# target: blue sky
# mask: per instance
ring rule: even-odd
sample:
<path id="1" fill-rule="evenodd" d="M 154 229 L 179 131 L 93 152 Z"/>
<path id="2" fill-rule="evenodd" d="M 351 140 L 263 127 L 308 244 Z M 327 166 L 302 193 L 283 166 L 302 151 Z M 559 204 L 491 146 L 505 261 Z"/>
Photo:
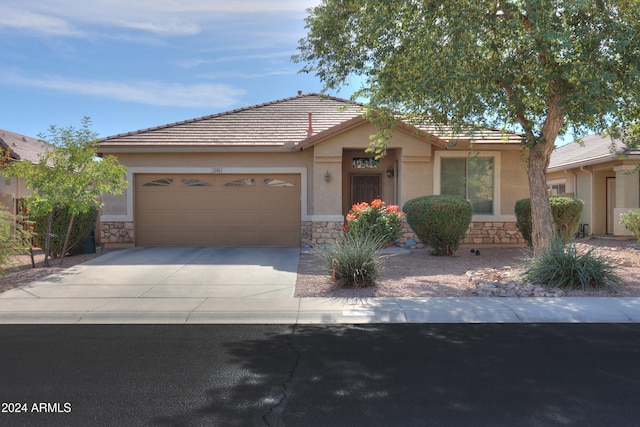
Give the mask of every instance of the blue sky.
<path id="1" fill-rule="evenodd" d="M 305 93 L 321 91 L 322 85 L 314 75 L 297 73 L 303 65 L 290 62 L 291 55 L 296 53 L 298 40 L 306 35 L 304 19 L 308 8 L 319 4 L 319 0 L 1 0 L 0 10 L 0 128 L 34 137 L 47 133 L 50 125 L 62 127 L 79 126 L 84 115 L 92 118 L 92 129 L 102 137 L 194 118 L 293 96 L 300 90 Z M 334 94 L 347 99 L 357 87 L 355 83 Z"/>
<path id="2" fill-rule="evenodd" d="M 92 129 L 102 137 L 207 115 L 296 95 L 297 91 L 319 92 L 323 86 L 313 75 L 297 74 L 302 64 L 291 63 L 290 58 L 296 51 L 299 39 L 305 35 L 304 22 L 307 8 L 317 5 L 319 0 L 3 0 L 0 6 L 0 128 L 34 137 L 49 130 L 49 125 L 78 126 L 83 116 L 89 116 L 93 121 Z M 353 89 L 347 88 L 335 95 L 349 97 Z"/>

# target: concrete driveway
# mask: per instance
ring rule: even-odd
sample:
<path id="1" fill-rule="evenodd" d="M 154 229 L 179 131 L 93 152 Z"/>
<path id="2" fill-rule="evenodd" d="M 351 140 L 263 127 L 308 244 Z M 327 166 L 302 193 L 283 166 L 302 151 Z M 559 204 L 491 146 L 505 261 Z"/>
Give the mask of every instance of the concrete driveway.
<path id="1" fill-rule="evenodd" d="M 39 298 L 224 298 L 291 298 L 294 294 L 300 248 L 262 247 L 137 247 L 110 253 L 25 286 L 21 290 Z"/>

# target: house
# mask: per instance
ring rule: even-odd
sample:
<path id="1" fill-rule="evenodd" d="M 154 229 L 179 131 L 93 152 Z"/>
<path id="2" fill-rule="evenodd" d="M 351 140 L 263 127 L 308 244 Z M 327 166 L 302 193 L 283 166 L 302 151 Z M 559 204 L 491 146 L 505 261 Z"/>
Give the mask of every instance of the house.
<path id="1" fill-rule="evenodd" d="M 457 147 L 446 149 L 450 140 L 433 132 L 402 123 L 395 129 L 390 139 L 386 156 L 378 160 L 365 151 L 376 128 L 363 118 L 362 106 L 339 98 L 300 93 L 296 96 L 227 112 L 104 138 L 99 143 L 99 155 L 115 155 L 128 171 L 129 187 L 122 196 L 105 196 L 101 224 L 101 239 L 104 244 L 167 245 L 316 245 L 334 240 L 341 235 L 345 215 L 354 203 L 381 198 L 388 204 L 401 204 L 414 197 L 441 193 L 460 194 L 472 200 L 475 212 L 466 243 L 524 244 L 515 226 L 514 201 L 528 196 L 528 186 L 519 135 L 488 128 L 475 136 L 475 140 L 459 135 Z M 408 228 L 401 241 L 413 235 Z"/>
<path id="2" fill-rule="evenodd" d="M 574 142 L 558 147 L 552 154 L 547 176 L 547 182 L 550 194 L 566 195 L 582 199 L 585 205 L 581 221 L 585 226 L 585 234 L 603 236 L 607 235 L 618 236 L 632 235 L 618 222 L 619 215 L 627 211 L 640 208 L 640 180 L 638 169 L 640 162 L 640 150 L 628 151 L 621 141 L 599 135 L 591 135 L 582 139 L 582 143 Z"/>
<path id="3" fill-rule="evenodd" d="M 0 152 L 3 156 L 0 162 L 0 168 L 7 162 L 13 162 L 23 160 L 28 160 L 34 163 L 38 162 L 41 154 L 45 152 L 49 146 L 43 141 L 6 130 L 0 129 Z M 9 212 L 15 214 L 17 207 L 17 201 L 32 193 L 32 190 L 27 187 L 23 179 L 15 177 L 0 177 L 0 201 Z"/>

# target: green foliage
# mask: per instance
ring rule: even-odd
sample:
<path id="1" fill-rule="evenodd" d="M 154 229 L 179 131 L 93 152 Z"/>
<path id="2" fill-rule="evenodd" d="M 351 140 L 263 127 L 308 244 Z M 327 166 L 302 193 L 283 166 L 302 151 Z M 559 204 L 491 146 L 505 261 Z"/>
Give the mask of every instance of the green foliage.
<path id="1" fill-rule="evenodd" d="M 623 281 L 615 273 L 615 267 L 608 262 L 606 258 L 594 254 L 595 247 L 583 253 L 577 251 L 575 243 L 566 246 L 562 240 L 557 237 L 549 248 L 541 252 L 539 256 L 530 258 L 525 262 L 524 271 L 521 278 L 531 283 L 540 284 L 553 288 L 560 288 L 586 290 L 597 289 L 606 289 L 615 290 Z"/>
<path id="2" fill-rule="evenodd" d="M 396 241 L 401 230 L 405 214 L 399 212 L 397 205 L 391 205 L 387 206 L 382 200 L 376 198 L 370 205 L 365 202 L 354 205 L 346 217 L 347 223 L 345 227 L 345 231 L 350 234 L 370 234 L 374 239 L 379 240 L 384 247 Z"/>
<path id="3" fill-rule="evenodd" d="M 347 287 L 367 287 L 374 286 L 381 274 L 382 266 L 382 259 L 378 252 L 383 242 L 371 234 L 361 233 L 347 233 L 342 240 L 334 242 L 325 247 L 315 250 L 315 254 L 324 261 L 327 270 L 338 284 Z"/>
<path id="4" fill-rule="evenodd" d="M 37 217 L 53 212 L 56 207 L 65 206 L 72 215 L 69 220 L 77 215 L 89 212 L 101 206 L 100 196 L 106 193 L 119 195 L 127 187 L 126 168 L 118 163 L 114 156 L 106 156 L 101 159 L 96 159 L 97 134 L 90 129 L 91 120 L 86 116 L 82 121 L 82 127 L 78 129 L 74 127 L 61 128 L 51 125 L 48 136 L 40 136 L 43 140 L 49 143 L 51 148 L 40 157 L 38 163 L 34 164 L 25 160 L 10 164 L 3 172 L 5 176 L 17 176 L 25 179 L 27 186 L 33 189 L 33 194 L 25 198 L 32 215 Z M 50 248 L 45 243 L 45 264 Z M 49 231 L 44 235 L 51 235 Z"/>
<path id="5" fill-rule="evenodd" d="M 421 241 L 432 247 L 434 255 L 452 255 L 458 248 L 468 229 L 472 219 L 472 204 L 467 200 L 458 196 L 444 195 L 432 195 L 411 199 L 404 204 L 403 209 L 407 216 L 407 221 L 409 225 Z"/>
<path id="6" fill-rule="evenodd" d="M 91 207 L 87 212 L 81 213 L 75 216 L 70 236 L 66 255 L 75 253 L 96 226 L 99 211 L 97 207 Z M 67 231 L 71 217 L 71 211 L 69 207 L 58 207 L 55 211 L 53 216 L 50 233 L 50 255 L 54 258 L 59 258 L 61 257 Z M 45 243 L 48 215 L 48 214 L 37 216 L 31 215 L 34 225 L 36 234 L 35 235 L 36 242 L 39 247 L 43 247 Z"/>
<path id="7" fill-rule="evenodd" d="M 307 35 L 299 41 L 299 53 L 292 60 L 304 63 L 301 71 L 315 74 L 324 83 L 324 91 L 353 86 L 354 75 L 361 84 L 351 98 L 369 100 L 367 118 L 378 126 L 378 134 L 371 139 L 370 150 L 382 157 L 392 131 L 399 120 L 425 128 L 453 145 L 461 133 L 466 140 L 470 134 L 481 140 L 478 129 L 488 127 L 520 131 L 527 158 L 529 183 L 543 183 L 556 138 L 570 129 L 577 136 L 614 129 L 630 129 L 640 121 L 640 0 L 609 1 L 561 0 L 551 2 L 540 0 L 499 2 L 482 0 L 446 0 L 429 2 L 402 0 L 324 0 L 310 10 L 306 22 Z M 549 235 L 553 234 L 553 219 L 543 185 L 530 185 L 536 229 L 533 238 L 534 253 L 549 243 Z"/>
<path id="8" fill-rule="evenodd" d="M 563 240 L 565 244 L 572 241 L 579 227 L 579 223 L 585 203 L 580 199 L 562 196 L 553 196 L 549 197 L 555 228 L 558 236 Z M 530 248 L 532 244 L 531 200 L 528 198 L 519 200 L 515 203 L 516 225 Z"/>
<path id="9" fill-rule="evenodd" d="M 5 210 L 0 203 L 0 274 L 4 274 L 6 268 L 12 266 L 16 256 L 27 253 L 30 247 L 31 233 L 29 229 L 26 229 L 20 224 L 24 221 L 18 216 L 13 215 Z"/>
<path id="10" fill-rule="evenodd" d="M 638 239 L 638 243 L 640 243 L 640 210 L 627 211 L 627 212 L 620 215 L 620 223 Z"/>
<path id="11" fill-rule="evenodd" d="M 562 0 L 550 3 L 539 0 L 523 2 L 496 2 L 472 0 L 447 0 L 436 2 L 369 0 L 326 0 L 310 10 L 306 21 L 307 35 L 299 42 L 299 54 L 294 56 L 294 61 L 306 63 L 302 71 L 315 73 L 329 90 L 350 84 L 353 75 L 363 76 L 362 88 L 354 95 L 370 99 L 372 106 L 415 115 L 439 123 L 476 123 L 500 128 L 516 124 L 530 137 L 540 136 L 551 101 L 557 102 L 566 123 L 582 130 L 589 128 L 603 130 L 609 127 L 608 117 L 627 121 L 630 108 L 638 106 L 640 53 L 634 47 L 640 45 L 640 1 L 590 2 L 579 0 Z"/>

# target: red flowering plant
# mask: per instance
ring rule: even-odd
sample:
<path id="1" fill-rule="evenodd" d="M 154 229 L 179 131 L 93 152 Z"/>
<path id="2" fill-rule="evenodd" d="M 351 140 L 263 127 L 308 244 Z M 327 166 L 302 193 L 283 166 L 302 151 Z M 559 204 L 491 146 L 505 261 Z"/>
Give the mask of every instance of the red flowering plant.
<path id="1" fill-rule="evenodd" d="M 403 218 L 407 215 L 399 210 L 398 205 L 386 205 L 381 199 L 375 199 L 370 204 L 365 202 L 354 204 L 346 217 L 347 224 L 344 227 L 344 231 L 349 234 L 367 234 L 379 240 L 384 246 L 388 246 L 396 241 L 402 228 Z"/>

